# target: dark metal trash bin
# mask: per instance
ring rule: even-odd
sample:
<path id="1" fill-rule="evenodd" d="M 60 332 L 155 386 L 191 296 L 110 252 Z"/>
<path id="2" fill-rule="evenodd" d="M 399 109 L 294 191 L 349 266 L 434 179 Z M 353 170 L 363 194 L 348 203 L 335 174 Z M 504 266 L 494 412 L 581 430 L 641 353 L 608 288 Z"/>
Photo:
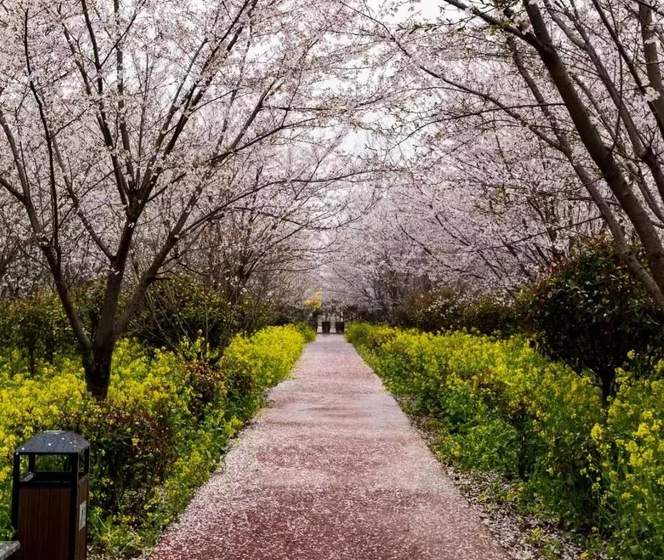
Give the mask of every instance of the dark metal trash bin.
<path id="1" fill-rule="evenodd" d="M 329 321 L 323 321 L 322 324 L 322 333 L 325 334 L 330 334 L 331 330 L 331 322 Z"/>
<path id="2" fill-rule="evenodd" d="M 345 330 L 345 323 L 343 322 L 336 322 L 335 325 L 335 332 L 338 334 L 343 334 Z"/>
<path id="3" fill-rule="evenodd" d="M 90 447 L 87 441 L 77 434 L 60 431 L 49 431 L 37 435 L 15 451 L 12 520 L 21 547 L 16 556 L 16 560 L 85 560 L 87 539 L 87 508 L 89 488 L 90 456 Z"/>

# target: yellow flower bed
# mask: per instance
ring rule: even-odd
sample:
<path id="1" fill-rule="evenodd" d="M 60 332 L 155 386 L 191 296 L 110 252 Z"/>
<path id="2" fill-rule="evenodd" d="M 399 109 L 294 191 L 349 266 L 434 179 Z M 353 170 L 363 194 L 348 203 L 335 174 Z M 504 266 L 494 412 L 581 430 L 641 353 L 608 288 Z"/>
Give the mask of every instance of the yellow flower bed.
<path id="1" fill-rule="evenodd" d="M 11 536 L 10 518 L 12 459 L 15 448 L 39 430 L 64 429 L 79 432 L 91 442 L 93 458 L 90 521 L 92 541 L 111 555 L 138 552 L 155 540 L 165 525 L 172 521 L 186 505 L 197 487 L 205 481 L 216 466 L 227 441 L 262 404 L 266 389 L 284 379 L 302 352 L 306 337 L 295 326 L 267 328 L 250 337 L 237 336 L 226 349 L 218 368 L 214 369 L 204 363 L 186 362 L 171 352 L 159 351 L 151 355 L 136 342 L 125 340 L 118 343 L 114 356 L 112 381 L 107 401 L 100 404 L 86 394 L 83 371 L 78 360 L 57 356 L 53 365 L 41 364 L 34 376 L 30 376 L 19 358 L 14 355 L 0 356 L 0 540 Z"/>
<path id="2" fill-rule="evenodd" d="M 526 339 L 516 337 L 506 341 L 456 332 L 435 335 L 356 323 L 348 329 L 347 338 L 355 344 L 393 392 L 413 399 L 419 411 L 435 417 L 440 428 L 439 451 L 465 468 L 496 471 L 523 483 L 517 486 L 521 505 L 544 515 L 554 517 L 564 526 L 604 536 L 610 559 L 664 559 L 664 380 L 658 379 L 662 371 L 654 371 L 652 379 L 636 379 L 622 371 L 620 390 L 607 409 L 602 407 L 601 393 L 589 376 L 579 375 L 568 367 L 541 357 Z"/>

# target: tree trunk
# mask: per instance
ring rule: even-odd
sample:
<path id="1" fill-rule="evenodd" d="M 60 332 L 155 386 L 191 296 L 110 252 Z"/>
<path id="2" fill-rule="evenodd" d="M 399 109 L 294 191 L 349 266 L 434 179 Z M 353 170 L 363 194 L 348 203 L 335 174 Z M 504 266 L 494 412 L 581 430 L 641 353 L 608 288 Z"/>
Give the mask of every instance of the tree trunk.
<path id="1" fill-rule="evenodd" d="M 29 367 L 30 375 L 34 377 L 36 370 L 36 350 L 34 344 L 32 344 L 29 348 L 28 352 L 29 356 Z"/>
<path id="2" fill-rule="evenodd" d="M 95 343 L 93 350 L 85 354 L 83 362 L 84 366 L 86 385 L 87 389 L 98 401 L 102 401 L 106 399 L 110 382 L 112 360 L 115 344 L 115 339 L 101 343 Z"/>
<path id="3" fill-rule="evenodd" d="M 536 49 L 566 107 L 581 141 L 633 226 L 640 240 L 646 254 L 651 275 L 660 292 L 664 292 L 664 246 L 647 212 L 627 182 L 620 167 L 593 124 L 585 105 L 579 96 L 565 65 L 554 45 L 546 24 L 537 5 L 523 0 L 533 27 L 533 31 L 540 43 Z M 662 297 L 655 301 L 662 307 Z M 650 293 L 652 287 L 645 284 Z"/>
<path id="4" fill-rule="evenodd" d="M 613 396 L 614 391 L 615 377 L 615 369 L 609 369 L 609 370 L 600 372 L 599 375 L 601 383 L 602 397 L 602 402 L 604 407 L 607 408 L 609 405 L 609 398 Z"/>

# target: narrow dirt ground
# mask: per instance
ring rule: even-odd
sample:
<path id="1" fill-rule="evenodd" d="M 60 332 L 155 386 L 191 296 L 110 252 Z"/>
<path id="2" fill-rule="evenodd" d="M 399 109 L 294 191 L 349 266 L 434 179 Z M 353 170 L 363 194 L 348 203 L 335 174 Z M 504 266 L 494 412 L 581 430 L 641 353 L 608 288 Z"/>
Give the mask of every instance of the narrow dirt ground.
<path id="1" fill-rule="evenodd" d="M 224 465 L 199 492 L 179 522 L 171 526 L 154 552 L 152 560 L 507 560 L 507 556 L 466 503 L 376 375 L 340 335 L 319 336 L 317 341 L 307 347 L 291 378 L 271 392 L 272 406 L 245 432 L 228 455 Z"/>

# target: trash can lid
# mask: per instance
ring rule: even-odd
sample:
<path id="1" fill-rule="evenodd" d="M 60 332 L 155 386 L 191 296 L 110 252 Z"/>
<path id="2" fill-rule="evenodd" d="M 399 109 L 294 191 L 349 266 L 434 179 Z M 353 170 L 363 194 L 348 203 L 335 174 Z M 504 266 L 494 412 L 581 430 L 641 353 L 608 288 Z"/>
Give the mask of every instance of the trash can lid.
<path id="1" fill-rule="evenodd" d="M 18 454 L 49 454 L 53 455 L 78 454 L 86 450 L 90 445 L 84 438 L 79 435 L 72 432 L 58 431 L 45 431 L 34 436 L 27 442 L 16 450 Z"/>
<path id="2" fill-rule="evenodd" d="M 4 560 L 9 558 L 20 549 L 20 544 L 16 541 L 12 541 L 8 542 L 0 542 L 0 560 Z"/>

